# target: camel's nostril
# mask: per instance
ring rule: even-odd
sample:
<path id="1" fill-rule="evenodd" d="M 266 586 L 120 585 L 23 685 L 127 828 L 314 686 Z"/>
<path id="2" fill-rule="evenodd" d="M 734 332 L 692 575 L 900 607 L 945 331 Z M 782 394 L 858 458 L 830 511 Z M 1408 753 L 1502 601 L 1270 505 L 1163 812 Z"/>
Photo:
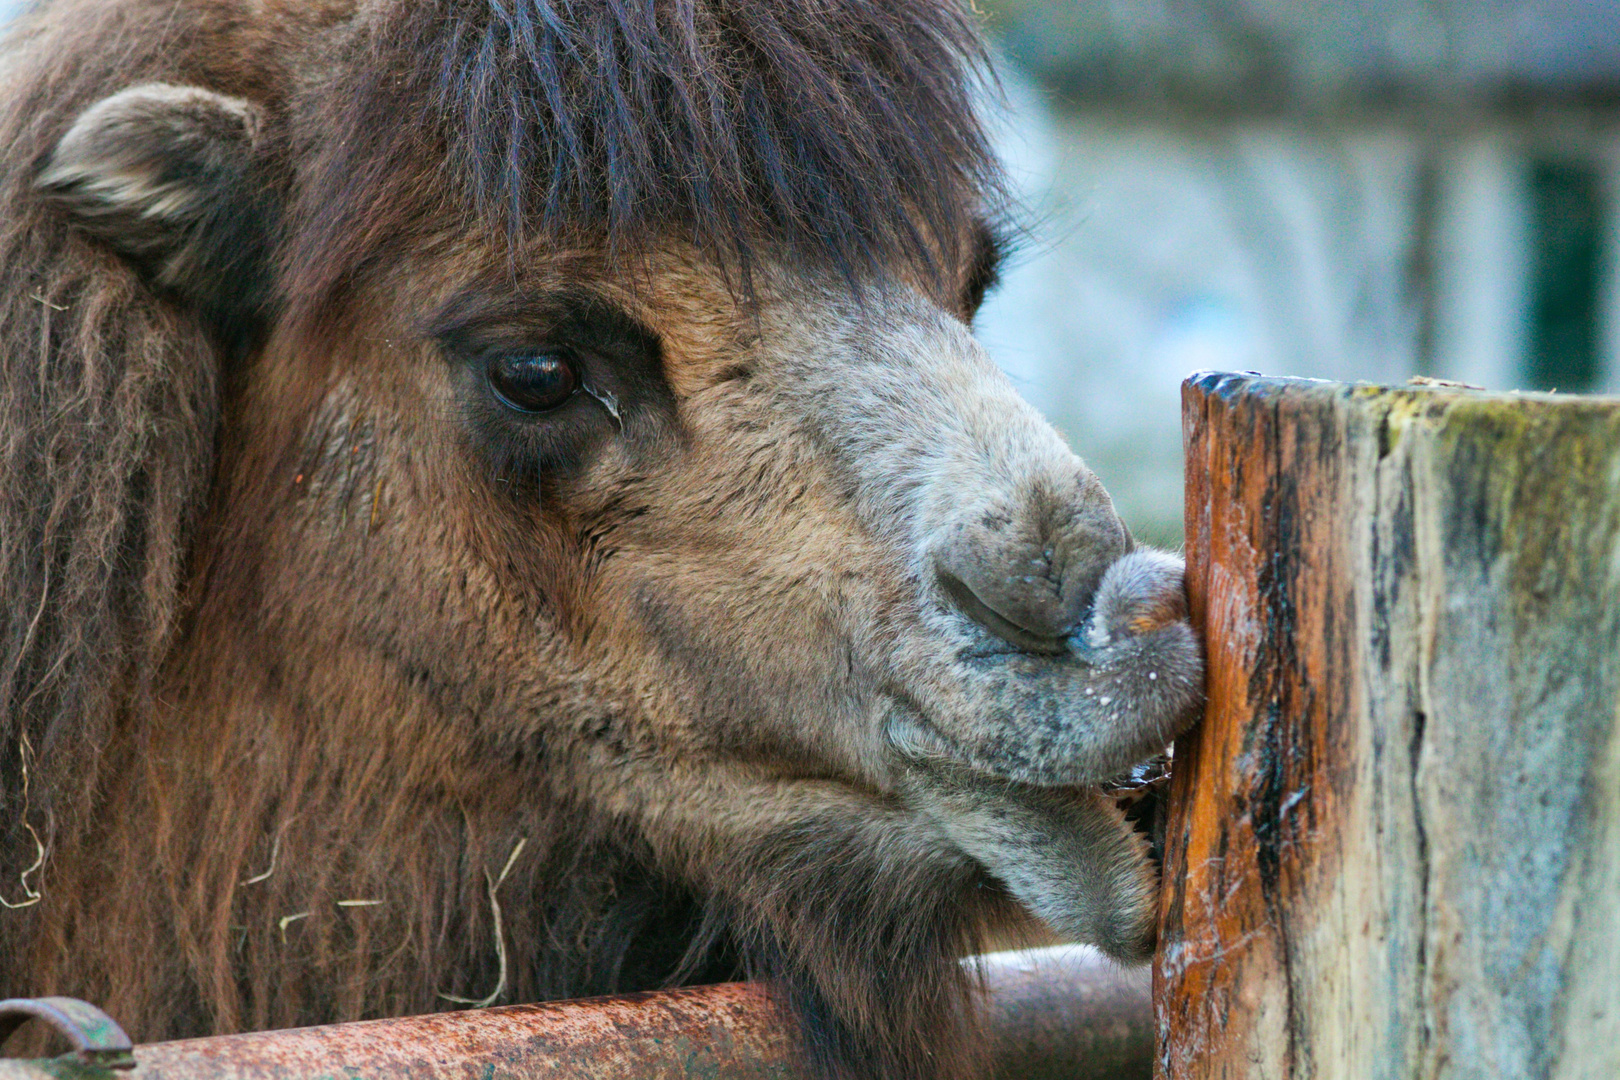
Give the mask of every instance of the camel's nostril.
<path id="1" fill-rule="evenodd" d="M 1068 652 L 1067 633 L 1043 633 L 1015 622 L 991 607 L 959 578 L 942 568 L 937 571 L 941 586 L 958 610 L 987 630 L 1018 648 L 1028 652 L 1047 655 L 1059 655 Z"/>

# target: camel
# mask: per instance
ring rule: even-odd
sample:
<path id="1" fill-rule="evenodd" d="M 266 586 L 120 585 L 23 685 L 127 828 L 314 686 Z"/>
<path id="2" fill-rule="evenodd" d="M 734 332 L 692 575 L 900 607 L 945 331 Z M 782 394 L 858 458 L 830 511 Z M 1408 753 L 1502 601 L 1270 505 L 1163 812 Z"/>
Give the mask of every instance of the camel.
<path id="1" fill-rule="evenodd" d="M 744 978 L 764 979 L 798 1019 L 806 1058 L 823 1077 L 953 1079 L 977 1074 L 974 975 L 959 959 L 1032 918 L 1129 963 L 1150 955 L 1158 874 L 1146 844 L 1102 789 L 1196 719 L 1203 671 L 1176 556 L 1137 546 L 1098 479 L 998 373 L 970 324 L 1002 256 L 1008 200 L 980 121 L 988 70 L 976 15 L 957 0 L 49 0 L 19 20 L 4 47 L 0 153 L 0 478 L 0 996 L 70 994 L 100 1003 L 141 1041 Z"/>

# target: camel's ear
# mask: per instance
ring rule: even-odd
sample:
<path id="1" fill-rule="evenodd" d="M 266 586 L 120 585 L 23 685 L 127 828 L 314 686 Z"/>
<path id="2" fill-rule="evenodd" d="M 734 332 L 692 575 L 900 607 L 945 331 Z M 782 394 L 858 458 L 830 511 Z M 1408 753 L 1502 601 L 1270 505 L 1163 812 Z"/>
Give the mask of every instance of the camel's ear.
<path id="1" fill-rule="evenodd" d="M 155 83 L 132 87 L 96 103 L 80 115 L 58 144 L 36 181 L 38 188 L 67 213 L 78 227 L 131 261 L 154 287 L 191 307 L 217 331 L 234 341 L 251 334 L 262 324 L 272 293 L 271 254 L 279 222 L 279 201 L 269 180 L 260 143 L 261 111 L 250 102 L 194 87 Z"/>

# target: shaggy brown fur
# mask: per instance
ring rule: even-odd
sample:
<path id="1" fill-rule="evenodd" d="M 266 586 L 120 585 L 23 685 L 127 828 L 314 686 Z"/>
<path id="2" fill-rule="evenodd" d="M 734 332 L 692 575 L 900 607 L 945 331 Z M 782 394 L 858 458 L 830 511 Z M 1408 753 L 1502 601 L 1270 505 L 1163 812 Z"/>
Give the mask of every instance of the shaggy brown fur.
<path id="1" fill-rule="evenodd" d="M 984 218 L 997 196 L 972 101 L 982 52 L 967 10 L 924 0 L 363 0 L 54 0 L 24 19 L 6 52 L 0 139 L 0 554 L 0 996 L 68 993 L 102 1003 L 141 1039 L 428 1011 L 477 1000 L 537 1000 L 752 974 L 772 980 L 803 1018 L 807 1050 L 827 1076 L 952 1078 L 973 1072 L 970 979 L 955 961 L 1017 912 L 1012 898 L 1126 958 L 1144 955 L 1153 881 L 1143 848 L 1111 809 L 1051 786 L 1097 781 L 1151 752 L 1193 715 L 1200 674 L 1172 563 L 1138 559 L 1096 481 L 1008 391 L 962 329 L 994 269 Z M 566 357 L 580 389 L 554 410 L 529 416 L 499 395 L 498 364 L 535 355 Z"/>

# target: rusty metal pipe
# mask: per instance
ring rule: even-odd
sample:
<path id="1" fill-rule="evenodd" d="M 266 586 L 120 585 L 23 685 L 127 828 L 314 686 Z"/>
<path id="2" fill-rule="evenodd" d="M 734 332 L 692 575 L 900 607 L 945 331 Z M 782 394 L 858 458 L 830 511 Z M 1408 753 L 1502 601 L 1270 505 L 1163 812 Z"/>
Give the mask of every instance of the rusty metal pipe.
<path id="1" fill-rule="evenodd" d="M 331 1080 L 336 1077 L 363 1077 L 367 1080 L 517 1080 L 523 1078 L 646 1080 L 805 1080 L 791 1023 L 759 985 L 744 983 L 646 993 L 617 997 L 476 1010 L 282 1031 L 261 1032 L 136 1046 L 134 1070 L 114 1073 L 69 1057 L 37 1061 L 0 1061 L 0 1080 Z M 1152 1022 L 1147 972 L 1122 970 L 1086 947 L 1065 947 L 982 956 L 989 993 L 987 1005 L 996 1076 L 1014 1080 L 1126 1080 L 1151 1076 Z"/>

